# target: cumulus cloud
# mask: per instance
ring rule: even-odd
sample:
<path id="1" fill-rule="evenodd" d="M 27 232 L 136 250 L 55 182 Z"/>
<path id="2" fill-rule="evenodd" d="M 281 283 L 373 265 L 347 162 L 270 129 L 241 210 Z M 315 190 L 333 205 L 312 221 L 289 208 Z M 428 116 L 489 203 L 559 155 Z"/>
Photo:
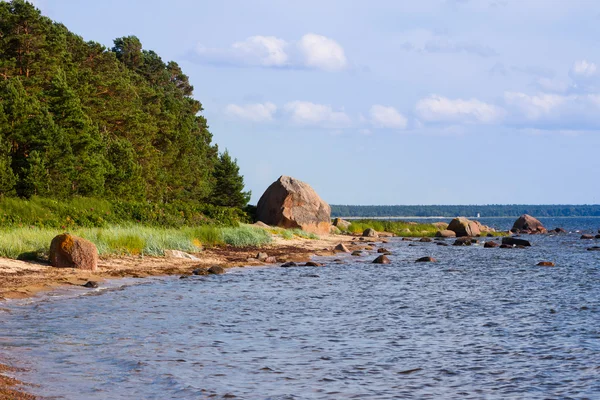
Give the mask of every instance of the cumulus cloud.
<path id="1" fill-rule="evenodd" d="M 519 92 L 506 92 L 504 98 L 507 104 L 514 107 L 529 119 L 534 120 L 538 119 L 556 112 L 557 109 L 566 104 L 569 100 L 573 100 L 574 96 L 566 96 L 555 94 L 542 93 L 535 95 L 530 95 Z"/>
<path id="2" fill-rule="evenodd" d="M 420 100 L 416 103 L 416 112 L 422 120 L 433 122 L 475 123 L 491 123 L 499 121 L 504 115 L 504 110 L 494 105 L 486 103 L 476 99 L 465 100 L 461 99 L 451 99 L 438 95 L 432 95 L 428 97 Z"/>
<path id="3" fill-rule="evenodd" d="M 571 70 L 571 76 L 591 77 L 597 74 L 597 65 L 591 62 L 585 60 L 581 60 L 575 62 Z"/>
<path id="4" fill-rule="evenodd" d="M 373 105 L 370 110 L 370 117 L 371 123 L 375 126 L 380 128 L 384 128 L 405 129 L 407 125 L 407 118 L 399 112 L 393 107 L 389 106 L 377 105 Z"/>
<path id="5" fill-rule="evenodd" d="M 202 45 L 197 46 L 192 58 L 197 61 L 210 64 L 235 66 L 240 67 L 293 68 L 301 68 L 316 69 L 328 71 L 337 71 L 345 69 L 348 65 L 343 47 L 333 39 L 320 35 L 309 33 L 296 42 L 288 42 L 283 39 L 272 36 L 252 36 L 242 41 L 233 43 L 229 48 L 209 48 Z"/>
<path id="6" fill-rule="evenodd" d="M 330 105 L 318 104 L 305 101 L 295 101 L 286 104 L 283 108 L 293 124 L 304 126 L 316 126 L 328 128 L 341 128 L 351 126 L 351 119 L 343 110 L 337 111 L 333 109 Z"/>
<path id="7" fill-rule="evenodd" d="M 268 102 L 264 103 L 257 103 L 241 105 L 230 104 L 225 107 L 225 113 L 230 116 L 240 119 L 247 120 L 253 122 L 267 122 L 272 121 L 277 108 L 275 104 Z"/>

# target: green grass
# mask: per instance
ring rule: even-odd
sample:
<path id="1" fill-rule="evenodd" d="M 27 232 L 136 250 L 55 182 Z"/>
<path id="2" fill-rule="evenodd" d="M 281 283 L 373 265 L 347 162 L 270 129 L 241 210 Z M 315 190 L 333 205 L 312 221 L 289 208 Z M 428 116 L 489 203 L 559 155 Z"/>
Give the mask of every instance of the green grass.
<path id="1" fill-rule="evenodd" d="M 319 239 L 319 236 L 313 233 L 310 233 L 298 228 L 291 229 L 287 229 L 278 227 L 270 227 L 267 231 L 274 235 L 279 236 L 286 240 L 291 240 L 297 237 L 302 238 L 313 240 Z"/>
<path id="2" fill-rule="evenodd" d="M 216 227 L 212 226 L 175 228 L 161 228 L 137 225 L 125 226 L 115 226 L 101 228 L 75 228 L 68 231 L 72 234 L 87 239 L 96 245 L 101 255 L 141 255 L 160 256 L 164 255 L 164 250 L 179 250 L 187 252 L 199 252 L 201 248 L 225 244 L 236 247 L 251 246 L 260 246 L 270 243 L 272 239 L 270 234 L 263 229 L 246 225 L 242 225 L 238 227 Z M 35 253 L 47 253 L 53 237 L 65 231 L 53 228 L 24 227 L 22 228 L 5 228 L 0 230 L 0 257 L 11 258 L 35 258 Z"/>
<path id="3" fill-rule="evenodd" d="M 402 221 L 369 220 L 354 220 L 351 224 L 345 231 L 354 234 L 362 234 L 366 229 L 370 228 L 377 231 L 394 233 L 395 235 L 405 237 L 433 237 L 437 231 L 439 231 L 438 227 L 432 224 L 418 224 Z"/>

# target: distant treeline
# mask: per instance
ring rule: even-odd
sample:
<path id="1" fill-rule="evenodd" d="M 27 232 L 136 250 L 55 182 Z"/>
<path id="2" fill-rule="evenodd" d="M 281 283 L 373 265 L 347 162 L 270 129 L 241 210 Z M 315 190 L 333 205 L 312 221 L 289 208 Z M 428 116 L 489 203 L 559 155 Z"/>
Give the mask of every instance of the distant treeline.
<path id="1" fill-rule="evenodd" d="M 512 217 L 527 214 L 537 217 L 575 217 L 600 216 L 600 205 L 520 205 L 514 204 L 512 205 L 384 205 L 380 206 L 338 205 L 331 205 L 332 217 L 402 217 L 406 216 L 425 217 L 449 217 L 464 216 L 471 217 L 479 215 L 483 217 Z"/>

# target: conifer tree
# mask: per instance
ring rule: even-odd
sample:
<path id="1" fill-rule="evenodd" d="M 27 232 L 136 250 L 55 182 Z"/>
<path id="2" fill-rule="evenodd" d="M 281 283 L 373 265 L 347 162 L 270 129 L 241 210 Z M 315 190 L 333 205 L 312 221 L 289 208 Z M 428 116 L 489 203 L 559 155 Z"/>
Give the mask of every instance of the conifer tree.
<path id="1" fill-rule="evenodd" d="M 227 150 L 219 156 L 213 175 L 215 182 L 211 200 L 213 204 L 221 206 L 242 208 L 246 206 L 250 200 L 251 192 L 243 192 L 244 186 L 243 176 L 239 174 L 239 167 L 236 160 L 231 158 Z"/>

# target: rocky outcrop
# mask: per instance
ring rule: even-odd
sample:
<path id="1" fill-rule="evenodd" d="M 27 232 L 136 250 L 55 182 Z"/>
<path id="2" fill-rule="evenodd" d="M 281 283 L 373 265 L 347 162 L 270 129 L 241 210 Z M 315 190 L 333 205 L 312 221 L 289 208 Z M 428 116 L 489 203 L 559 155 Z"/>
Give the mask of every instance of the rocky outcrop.
<path id="1" fill-rule="evenodd" d="M 458 237 L 473 236 L 477 236 L 481 234 L 481 231 L 478 224 L 463 217 L 459 217 L 452 220 L 449 225 L 447 229 L 451 231 L 455 232 L 456 236 Z"/>
<path id="2" fill-rule="evenodd" d="M 547 229 L 543 226 L 541 222 L 535 218 L 527 214 L 524 214 L 517 219 L 513 225 L 511 231 L 517 233 L 536 234 L 547 233 Z"/>
<path id="3" fill-rule="evenodd" d="M 330 206 L 320 198 L 316 192 L 306 183 L 288 176 L 282 176 L 276 181 L 270 185 L 261 197 L 257 205 L 256 219 L 266 224 L 287 228 L 299 228 L 305 231 L 318 234 L 328 234 L 330 230 Z"/>
<path id="4" fill-rule="evenodd" d="M 55 267 L 62 268 L 75 268 L 84 270 L 95 271 L 98 263 L 98 252 L 96 246 L 90 241 L 68 234 L 62 234 L 57 236 L 51 241 L 49 255 L 50 264 Z"/>

